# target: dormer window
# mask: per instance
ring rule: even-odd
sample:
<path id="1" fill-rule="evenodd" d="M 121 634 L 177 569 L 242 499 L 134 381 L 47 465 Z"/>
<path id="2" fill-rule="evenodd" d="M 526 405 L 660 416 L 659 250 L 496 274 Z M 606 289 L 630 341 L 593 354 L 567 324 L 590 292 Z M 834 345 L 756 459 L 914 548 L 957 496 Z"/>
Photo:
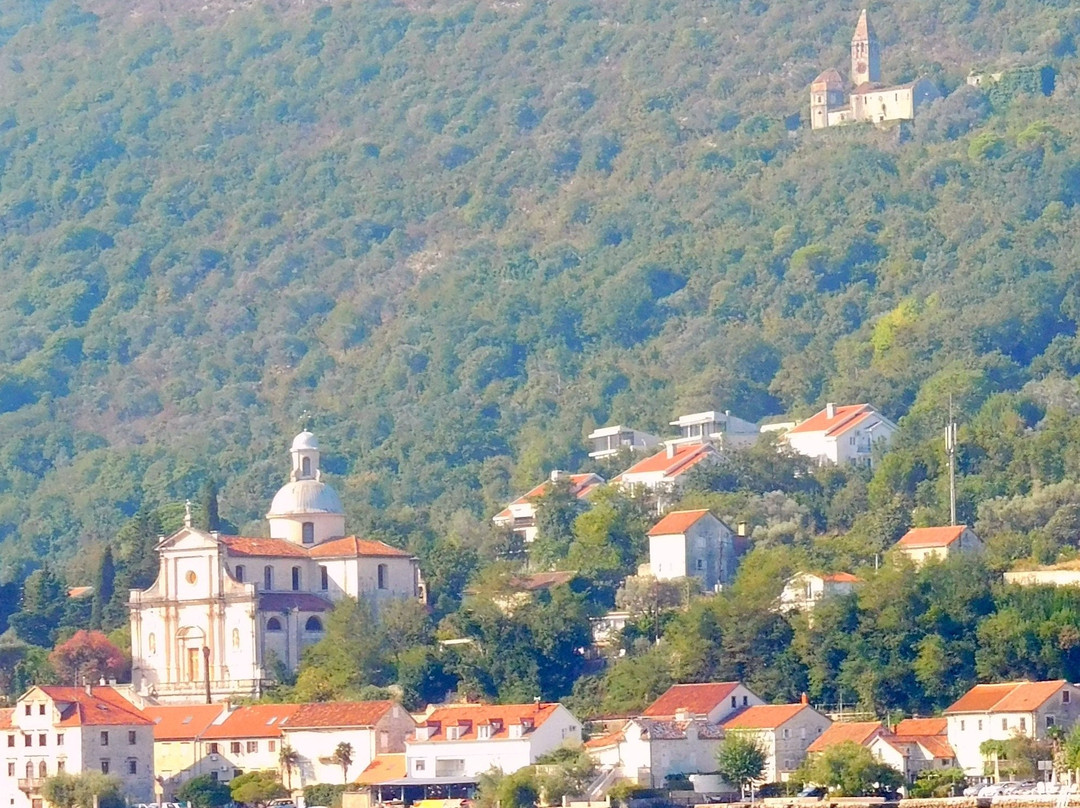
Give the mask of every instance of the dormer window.
<path id="1" fill-rule="evenodd" d="M 462 728 L 459 726 L 451 726 L 447 728 L 447 740 L 459 740 L 461 737 L 461 732 Z"/>
<path id="2" fill-rule="evenodd" d="M 478 726 L 478 738 L 481 740 L 489 740 L 492 736 L 492 727 L 488 724 Z"/>

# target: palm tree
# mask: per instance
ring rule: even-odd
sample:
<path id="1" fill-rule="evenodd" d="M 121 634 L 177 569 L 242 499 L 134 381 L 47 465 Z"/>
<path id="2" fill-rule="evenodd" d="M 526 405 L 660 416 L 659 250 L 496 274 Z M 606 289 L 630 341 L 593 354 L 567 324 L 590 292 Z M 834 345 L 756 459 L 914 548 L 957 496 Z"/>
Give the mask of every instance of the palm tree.
<path id="1" fill-rule="evenodd" d="M 348 784 L 347 772 L 353 761 L 353 749 L 351 744 L 347 742 L 340 742 L 337 746 L 332 757 L 333 761 L 341 766 L 343 774 L 343 783 Z"/>
<path id="2" fill-rule="evenodd" d="M 292 789 L 291 782 L 291 774 L 293 769 L 298 766 L 300 759 L 299 753 L 289 744 L 284 744 L 280 747 L 279 756 L 279 762 L 286 774 L 286 787 L 291 793 Z"/>

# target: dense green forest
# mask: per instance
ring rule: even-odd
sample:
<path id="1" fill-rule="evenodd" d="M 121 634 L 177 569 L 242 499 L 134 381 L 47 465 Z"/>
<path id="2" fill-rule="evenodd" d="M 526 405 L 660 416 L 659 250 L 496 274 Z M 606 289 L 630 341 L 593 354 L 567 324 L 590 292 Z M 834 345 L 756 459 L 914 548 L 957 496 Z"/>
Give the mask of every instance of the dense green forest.
<path id="1" fill-rule="evenodd" d="M 857 11 L 837 4 L 628 0 L 622 3 L 185 3 L 180 0 L 18 0 L 0 8 L 0 579 L 23 600 L 11 627 L 21 638 L 47 647 L 77 626 L 122 624 L 122 596 L 60 607 L 54 595 L 68 585 L 101 583 L 104 548 L 116 557 L 115 592 L 153 573 L 148 544 L 178 522 L 177 503 L 217 486 L 221 516 L 241 532 L 260 532 L 269 498 L 285 478 L 288 440 L 309 422 L 325 449 L 324 466 L 346 505 L 351 528 L 417 551 L 431 582 L 435 612 L 413 645 L 322 667 L 366 671 L 362 681 L 302 676 L 293 686 L 321 696 L 407 679 L 416 699 L 454 685 L 494 698 L 567 695 L 593 706 L 640 702 L 642 683 L 738 674 L 775 699 L 801 688 L 831 700 L 841 686 L 877 710 L 938 707 L 955 683 L 1016 674 L 1080 676 L 1079 642 L 1064 629 L 1080 607 L 1070 596 L 1003 591 L 996 573 L 1016 560 L 1054 561 L 1079 545 L 1080 281 L 1073 243 L 1080 230 L 1080 85 L 1076 54 L 1080 10 L 1065 2 L 884 3 L 873 8 L 887 82 L 930 76 L 944 93 L 907 131 L 858 126 L 811 133 L 806 124 L 808 82 L 826 66 L 844 67 Z M 757 561 L 733 592 L 644 623 L 625 660 L 592 678 L 561 637 L 574 643 L 642 556 L 645 514 L 614 494 L 587 514 L 552 514 L 544 562 L 580 571 L 578 587 L 508 618 L 463 590 L 498 586 L 511 554 L 489 516 L 553 468 L 588 468 L 583 437 L 593 426 L 617 421 L 661 433 L 676 414 L 718 407 L 748 418 L 813 412 L 826 401 L 869 401 L 901 424 L 896 447 L 871 474 L 803 468 L 763 447 L 696 482 L 686 499 L 753 525 Z M 800 564 L 866 571 L 908 525 L 940 522 L 947 512 L 940 440 L 951 398 L 960 421 L 960 512 L 991 544 L 987 559 L 954 586 L 957 610 L 942 614 L 932 570 L 906 576 L 903 605 L 886 577 L 812 629 L 762 608 L 783 576 Z M 447 660 L 432 651 L 435 632 L 517 644 L 518 656 Z M 979 657 L 971 635 L 999 631 L 1000 658 Z M 969 70 L 1005 71 L 998 85 L 966 87 Z M 876 670 L 856 666 L 872 647 L 884 660 Z M 722 659 L 693 658 L 704 647 L 726 648 Z M 866 639 L 896 630 L 889 650 Z M 1051 96 L 1032 76 L 1055 76 Z"/>

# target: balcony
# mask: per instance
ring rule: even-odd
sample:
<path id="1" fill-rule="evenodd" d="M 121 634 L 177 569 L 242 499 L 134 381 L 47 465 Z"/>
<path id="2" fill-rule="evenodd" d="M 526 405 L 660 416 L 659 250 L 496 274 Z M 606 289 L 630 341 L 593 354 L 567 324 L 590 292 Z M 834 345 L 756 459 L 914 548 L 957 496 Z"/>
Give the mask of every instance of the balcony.
<path id="1" fill-rule="evenodd" d="M 27 794 L 35 793 L 39 793 L 44 782 L 44 778 L 22 778 L 17 781 L 19 790 Z"/>

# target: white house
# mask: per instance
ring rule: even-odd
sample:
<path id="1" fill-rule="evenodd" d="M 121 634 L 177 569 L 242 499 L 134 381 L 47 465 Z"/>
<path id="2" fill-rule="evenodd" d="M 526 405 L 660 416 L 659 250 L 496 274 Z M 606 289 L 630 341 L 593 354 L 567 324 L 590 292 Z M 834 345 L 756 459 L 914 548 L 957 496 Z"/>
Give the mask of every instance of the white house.
<path id="1" fill-rule="evenodd" d="M 237 707 L 225 713 L 202 733 L 200 745 L 200 757 L 204 762 L 203 774 L 209 774 L 218 781 L 227 782 L 247 771 L 269 769 L 278 770 L 284 722 L 300 708 L 298 704 L 255 704 Z"/>
<path id="2" fill-rule="evenodd" d="M 459 704 L 436 707 L 416 729 L 414 735 L 405 742 L 407 778 L 418 781 L 456 783 L 475 781 L 481 774 L 494 768 L 509 774 L 535 763 L 539 757 L 563 745 L 581 743 L 581 722 L 559 703 L 534 703 L 530 704 L 498 705 Z"/>
<path id="3" fill-rule="evenodd" d="M 61 772 L 72 774 L 97 771 L 118 777 L 126 796 L 135 801 L 150 802 L 154 797 L 154 746 L 152 721 L 115 689 L 107 686 L 65 687 L 42 686 L 32 688 L 20 697 L 13 708 L 0 710 L 0 736 L 5 762 L 0 771 L 0 793 L 5 799 L 3 805 L 15 808 L 40 808 L 44 803 L 40 792 L 45 779 Z"/>
<path id="4" fill-rule="evenodd" d="M 704 591 L 711 591 L 728 584 L 734 579 L 739 559 L 748 547 L 745 538 L 739 536 L 707 509 L 669 512 L 648 531 L 649 545 L 650 574 L 659 580 L 667 580 L 689 577 L 700 578 Z"/>
<path id="5" fill-rule="evenodd" d="M 838 722 L 833 724 L 807 748 L 808 755 L 818 754 L 835 745 L 846 742 L 853 742 L 870 750 L 878 760 L 894 768 L 909 781 L 913 781 L 922 770 L 948 768 L 955 765 L 955 754 L 948 742 L 946 731 L 947 720 L 943 718 L 926 719 L 906 719 L 891 729 L 880 722 Z"/>
<path id="6" fill-rule="evenodd" d="M 344 514 L 338 495 L 320 479 L 318 446 L 310 432 L 295 437 L 291 449 L 292 479 L 275 496 L 268 515 L 270 538 L 226 536 L 193 528 L 189 511 L 183 528 L 158 543 L 159 575 L 147 590 L 131 590 L 132 682 L 138 693 L 157 703 L 179 703 L 203 701 L 208 678 L 213 699 L 258 696 L 269 677 L 266 664 L 271 655 L 290 669 L 296 669 L 303 649 L 322 638 L 325 614 L 343 597 L 363 597 L 377 604 L 391 598 L 424 598 L 424 590 L 416 557 L 380 541 L 344 536 Z"/>
<path id="7" fill-rule="evenodd" d="M 787 581 L 779 599 L 779 607 L 781 611 L 796 611 L 811 612 L 817 604 L 828 598 L 850 594 L 863 583 L 862 579 L 847 572 L 827 573 L 807 573 L 798 574 Z"/>
<path id="8" fill-rule="evenodd" d="M 759 431 L 757 425 L 732 415 L 728 412 L 707 411 L 680 416 L 669 424 L 678 430 L 680 436 L 668 442 L 678 445 L 689 443 L 698 443 L 711 442 L 721 449 L 744 447 L 752 444 L 758 439 Z"/>
<path id="9" fill-rule="evenodd" d="M 658 508 L 662 511 L 667 501 L 671 499 L 684 481 L 686 473 L 700 464 L 717 462 L 721 456 L 719 451 L 710 443 L 696 443 L 679 446 L 667 441 L 664 449 L 636 463 L 615 477 L 611 482 L 632 491 L 638 488 L 649 489 L 657 494 Z"/>
<path id="10" fill-rule="evenodd" d="M 303 704 L 282 723 L 282 743 L 292 748 L 299 756 L 298 764 L 291 776 L 294 789 L 320 783 L 342 783 L 342 768 L 333 758 L 338 744 L 349 743 L 352 749 L 349 782 L 367 768 L 377 755 L 404 752 L 406 739 L 417 727 L 411 715 L 397 703 L 387 700 L 363 702 L 335 702 Z"/>
<path id="11" fill-rule="evenodd" d="M 948 741 L 955 753 L 958 765 L 971 777 L 983 777 L 985 760 L 980 750 L 981 743 L 990 740 L 1006 740 L 1019 735 L 1045 740 L 1048 728 L 1058 726 L 1068 733 L 1080 715 L 1080 688 L 1063 680 L 1034 682 L 1026 681 L 976 685 L 945 711 Z"/>
<path id="12" fill-rule="evenodd" d="M 718 724 L 741 710 L 764 704 L 763 700 L 740 682 L 714 682 L 706 683 L 673 685 L 644 710 L 642 716 L 653 719 L 683 721 L 696 720 L 711 724 Z"/>
<path id="13" fill-rule="evenodd" d="M 592 447 L 588 457 L 599 459 L 616 455 L 625 448 L 633 452 L 651 449 L 660 443 L 660 438 L 654 435 L 622 425 L 615 425 L 595 429 L 586 437 Z"/>
<path id="14" fill-rule="evenodd" d="M 943 559 L 957 553 L 981 553 L 984 547 L 983 543 L 973 531 L 964 524 L 955 526 L 912 528 L 896 543 L 896 549 L 911 560 L 918 567 L 931 558 Z"/>
<path id="15" fill-rule="evenodd" d="M 749 707 L 722 723 L 725 732 L 744 732 L 758 739 L 766 752 L 767 758 L 762 780 L 766 782 L 786 781 L 805 759 L 810 744 L 826 731 L 831 724 L 831 720 L 804 703 L 781 705 L 766 705 Z"/>
<path id="16" fill-rule="evenodd" d="M 828 403 L 825 408 L 810 418 L 798 423 L 784 434 L 782 439 L 792 451 L 813 458 L 820 464 L 833 464 L 850 463 L 868 466 L 872 464 L 872 447 L 877 445 L 888 446 L 897 428 L 895 424 L 879 413 L 870 404 L 842 405 Z"/>
<path id="17" fill-rule="evenodd" d="M 153 723 L 153 737 L 154 768 L 157 785 L 155 801 L 175 801 L 177 791 L 188 779 L 205 774 L 217 775 L 219 767 L 204 756 L 201 742 L 203 733 L 214 723 L 223 719 L 227 714 L 228 706 L 223 703 L 210 704 L 174 705 L 149 705 L 143 708 L 143 712 Z"/>
<path id="18" fill-rule="evenodd" d="M 535 541 L 538 531 L 536 523 L 536 504 L 550 489 L 552 484 L 561 480 L 568 481 L 570 494 L 579 499 L 585 499 L 599 486 L 604 484 L 604 478 L 592 473 L 574 474 L 559 470 L 552 470 L 549 480 L 538 485 L 522 496 L 516 499 L 494 517 L 493 522 L 499 527 L 512 529 L 526 545 Z"/>
<path id="19" fill-rule="evenodd" d="M 724 736 L 722 727 L 701 721 L 677 722 L 638 717 L 627 720 L 623 726 L 585 743 L 585 751 L 601 770 L 611 772 L 613 780 L 627 780 L 648 788 L 662 788 L 668 776 L 715 772 L 716 766 L 716 751 Z"/>

